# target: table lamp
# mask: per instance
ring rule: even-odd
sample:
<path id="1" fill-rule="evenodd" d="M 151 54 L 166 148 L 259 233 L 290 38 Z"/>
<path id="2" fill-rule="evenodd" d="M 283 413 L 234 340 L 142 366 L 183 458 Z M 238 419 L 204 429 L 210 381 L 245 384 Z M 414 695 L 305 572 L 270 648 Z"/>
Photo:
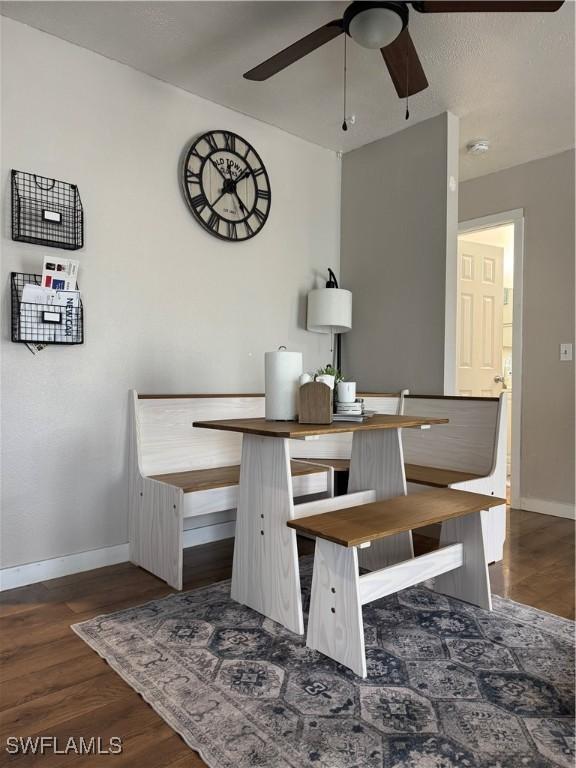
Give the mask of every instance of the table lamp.
<path id="1" fill-rule="evenodd" d="M 350 291 L 339 288 L 335 273 L 329 268 L 329 277 L 325 288 L 314 289 L 308 294 L 307 313 L 307 330 L 322 333 L 330 333 L 332 337 L 332 352 L 334 348 L 334 333 L 336 336 L 336 360 L 335 367 L 340 371 L 341 363 L 341 334 L 352 329 L 352 295 Z"/>

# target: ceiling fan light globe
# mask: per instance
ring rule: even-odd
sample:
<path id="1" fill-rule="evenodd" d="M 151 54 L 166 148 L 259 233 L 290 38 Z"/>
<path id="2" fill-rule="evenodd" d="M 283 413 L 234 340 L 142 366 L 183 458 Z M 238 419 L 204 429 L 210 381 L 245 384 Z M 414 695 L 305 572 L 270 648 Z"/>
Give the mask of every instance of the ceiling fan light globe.
<path id="1" fill-rule="evenodd" d="M 402 31 L 404 25 L 401 16 L 392 9 L 373 7 L 359 12 L 352 18 L 349 24 L 349 33 L 353 40 L 365 48 L 374 49 L 384 48 L 392 43 Z"/>

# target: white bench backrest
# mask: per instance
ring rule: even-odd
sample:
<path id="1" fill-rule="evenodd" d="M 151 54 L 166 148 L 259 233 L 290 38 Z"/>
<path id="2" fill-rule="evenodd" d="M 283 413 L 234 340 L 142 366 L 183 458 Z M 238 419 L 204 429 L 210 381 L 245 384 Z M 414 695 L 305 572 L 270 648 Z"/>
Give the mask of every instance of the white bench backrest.
<path id="1" fill-rule="evenodd" d="M 495 466 L 501 401 L 497 398 L 462 398 L 446 396 L 408 396 L 405 400 L 404 410 L 406 415 L 412 415 L 449 418 L 449 424 L 436 425 L 427 430 L 411 429 L 404 429 L 402 434 L 405 463 L 407 463 L 465 471 L 481 475 L 489 475 Z"/>
<path id="2" fill-rule="evenodd" d="M 332 436 L 321 436 L 316 439 L 306 440 L 291 440 L 290 451 L 292 456 L 305 459 L 338 458 L 348 459 L 351 455 L 352 433 L 345 433 Z M 373 395 L 361 394 L 365 402 L 365 409 L 384 414 L 397 414 L 400 403 L 400 395 Z"/>
<path id="3" fill-rule="evenodd" d="M 264 417 L 264 400 L 262 396 L 191 397 L 135 398 L 141 470 L 145 476 L 197 469 L 204 469 L 236 465 L 240 463 L 242 436 L 238 433 L 192 428 L 192 422 L 200 420 Z"/>
<path id="4" fill-rule="evenodd" d="M 146 476 L 157 475 L 181 471 L 236 465 L 240 463 L 242 436 L 237 433 L 192 428 L 192 422 L 200 420 L 264 417 L 264 397 L 260 395 L 252 396 L 208 396 L 140 397 L 133 392 L 136 417 L 136 430 L 141 472 Z M 350 458 L 352 434 L 343 434 L 312 440 L 291 440 L 290 451 L 292 456 L 300 458 Z M 382 413 L 396 413 L 399 406 L 399 395 L 366 395 L 365 400 L 367 408 Z"/>

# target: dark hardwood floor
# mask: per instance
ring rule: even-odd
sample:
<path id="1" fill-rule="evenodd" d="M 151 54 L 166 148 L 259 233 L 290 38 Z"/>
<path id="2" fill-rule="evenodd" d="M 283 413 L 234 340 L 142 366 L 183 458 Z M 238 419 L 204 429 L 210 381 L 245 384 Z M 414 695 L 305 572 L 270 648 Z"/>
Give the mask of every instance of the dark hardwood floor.
<path id="1" fill-rule="evenodd" d="M 37 766 L 138 766 L 142 768 L 202 768 L 204 764 L 140 697 L 111 670 L 106 663 L 70 630 L 70 625 L 93 616 L 131 606 L 169 594 L 172 590 L 153 576 L 129 564 L 121 564 L 0 593 L 0 765 Z M 562 616 L 574 619 L 574 525 L 572 521 L 512 509 L 508 516 L 508 532 L 504 560 L 490 569 L 493 592 Z M 42 757 L 6 755 L 5 748 L 7 736 L 57 736 L 62 742 L 71 736 L 100 737 L 105 741 L 111 736 L 123 737 L 123 753 L 115 756 L 78 756 L 47 754 Z M 233 541 L 227 540 L 185 551 L 185 590 L 230 577 Z M 416 551 L 422 552 L 434 547 L 430 541 L 415 537 Z M 302 541 L 301 552 L 311 552 L 310 542 Z"/>

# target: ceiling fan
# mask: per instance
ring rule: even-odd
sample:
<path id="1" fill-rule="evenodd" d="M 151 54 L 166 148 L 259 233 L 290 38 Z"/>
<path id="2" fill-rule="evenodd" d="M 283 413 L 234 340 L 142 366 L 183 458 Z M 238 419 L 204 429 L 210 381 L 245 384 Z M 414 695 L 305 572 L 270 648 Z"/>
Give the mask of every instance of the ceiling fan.
<path id="1" fill-rule="evenodd" d="M 352 2 L 345 10 L 342 18 L 331 21 L 281 51 L 244 74 L 245 79 L 257 81 L 266 80 L 341 34 L 345 33 L 363 47 L 380 50 L 399 97 L 406 98 L 427 88 L 428 82 L 416 50 L 408 30 L 409 6 L 421 13 L 472 12 L 536 12 L 557 11 L 563 4 L 564 0 L 427 0 L 404 2 Z"/>

